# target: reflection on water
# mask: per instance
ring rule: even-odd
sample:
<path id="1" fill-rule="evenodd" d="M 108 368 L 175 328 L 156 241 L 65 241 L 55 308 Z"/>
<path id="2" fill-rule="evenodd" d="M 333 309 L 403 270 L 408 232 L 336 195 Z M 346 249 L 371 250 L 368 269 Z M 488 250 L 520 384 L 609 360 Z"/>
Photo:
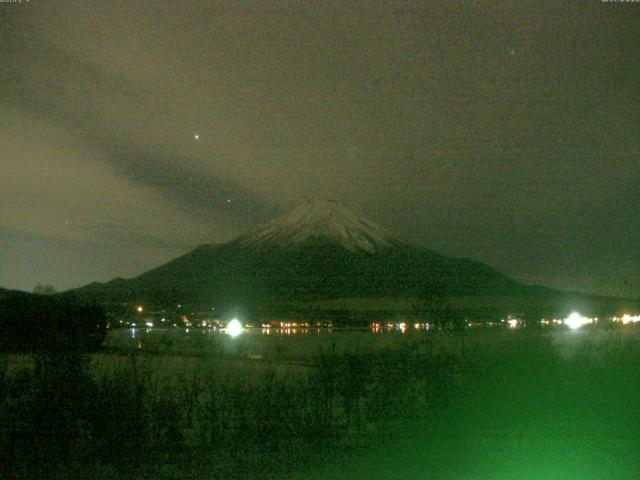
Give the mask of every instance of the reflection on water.
<path id="1" fill-rule="evenodd" d="M 105 345 L 110 352 L 128 354 L 133 353 L 190 357 L 208 357 L 212 360 L 220 358 L 247 361 L 292 364 L 306 367 L 317 361 L 319 355 L 344 353 L 354 351 L 370 351 L 390 349 L 405 345 L 411 348 L 429 343 L 428 338 L 440 331 L 429 326 L 399 322 L 367 327 L 352 328 L 286 327 L 262 327 L 244 328 L 242 334 L 234 337 L 227 334 L 223 328 L 156 328 L 114 329 L 109 332 Z M 455 342 L 442 346 L 446 348 L 459 348 Z M 447 336 L 451 332 L 441 331 Z"/>
<path id="2" fill-rule="evenodd" d="M 138 351 L 142 353 L 179 355 L 216 356 L 271 361 L 306 361 L 321 352 L 346 352 L 359 349 L 363 351 L 402 347 L 414 349 L 437 349 L 440 353 L 455 354 L 472 348 L 479 349 L 511 344 L 524 336 L 535 335 L 564 357 L 572 356 L 582 350 L 585 344 L 606 346 L 612 342 L 612 336 L 621 335 L 626 338 L 639 338 L 640 326 L 635 322 L 625 322 L 598 323 L 594 320 L 575 330 L 568 324 L 554 322 L 540 323 L 538 327 L 527 326 L 520 322 L 498 322 L 479 324 L 471 321 L 453 328 L 428 322 L 395 321 L 376 322 L 366 327 L 320 327 L 301 325 L 244 327 L 240 335 L 234 337 L 226 333 L 224 328 L 211 327 L 203 328 L 154 328 L 142 327 L 113 329 L 109 331 L 105 345 L 110 351 L 125 352 Z"/>
<path id="3" fill-rule="evenodd" d="M 346 350 L 360 346 L 364 348 L 390 346 L 409 332 L 420 331 L 425 334 L 431 327 L 427 324 L 410 324 L 405 322 L 379 324 L 366 327 L 355 327 L 345 328 L 298 325 L 244 327 L 238 336 L 229 335 L 225 328 L 214 327 L 200 328 L 163 328 L 135 327 L 110 330 L 105 345 L 110 349 L 117 351 L 139 350 L 149 353 L 166 353 L 184 355 L 224 355 L 239 356 L 252 359 L 277 358 L 297 359 L 311 355 L 323 349 Z"/>
<path id="4" fill-rule="evenodd" d="M 308 335 L 312 334 L 316 335 L 325 334 L 330 334 L 333 332 L 333 328 L 311 328 L 305 327 L 297 328 L 299 327 L 292 328 L 288 327 L 282 328 L 267 328 L 263 327 L 259 332 L 263 335 Z M 249 333 L 254 333 L 251 329 Z"/>
<path id="5" fill-rule="evenodd" d="M 229 335 L 228 329 L 215 326 L 199 327 L 142 327 L 133 325 L 126 329 L 111 329 L 111 335 L 120 336 L 119 331 L 126 331 L 131 340 L 141 336 L 156 335 L 190 336 L 188 335 L 215 336 L 324 336 L 337 334 L 371 335 L 378 336 L 387 334 L 430 333 L 441 331 L 473 332 L 503 330 L 514 330 L 528 327 L 526 323 L 518 319 L 509 318 L 498 322 L 488 322 L 468 321 L 457 325 L 445 324 L 439 325 L 428 322 L 411 322 L 407 321 L 387 322 L 374 322 L 368 326 L 358 327 L 313 326 L 308 323 L 295 323 L 281 322 L 281 326 L 265 324 L 256 326 L 250 325 L 241 328 L 236 335 Z M 566 320 L 542 320 L 535 325 L 542 327 L 559 327 L 558 330 L 576 329 L 582 326 L 597 323 L 597 319 L 580 318 L 580 324 Z M 631 322 L 618 321 L 625 324 Z"/>

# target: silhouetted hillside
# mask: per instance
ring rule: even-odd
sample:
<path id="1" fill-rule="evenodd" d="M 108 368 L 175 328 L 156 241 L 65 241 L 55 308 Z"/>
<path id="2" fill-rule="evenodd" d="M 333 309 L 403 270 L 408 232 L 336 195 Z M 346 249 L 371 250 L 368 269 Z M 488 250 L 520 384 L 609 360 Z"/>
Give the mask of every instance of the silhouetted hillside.
<path id="1" fill-rule="evenodd" d="M 96 303 L 89 303 L 85 300 L 68 297 L 35 295 L 22 292 L 3 290 L 0 293 L 0 350 L 16 352 L 36 351 L 41 352 L 94 351 L 100 348 L 106 334 L 104 311 Z"/>
<path id="2" fill-rule="evenodd" d="M 445 256 L 423 247 L 410 245 L 395 238 L 383 228 L 332 202 L 321 202 L 302 205 L 291 213 L 253 230 L 226 244 L 203 245 L 180 257 L 132 279 L 118 278 L 103 284 L 93 283 L 76 291 L 80 294 L 106 302 L 141 302 L 161 307 L 183 303 L 193 305 L 237 305 L 250 306 L 306 304 L 321 301 L 352 298 L 410 298 L 418 301 L 424 308 L 457 309 L 455 299 L 472 298 L 509 298 L 515 310 L 531 302 L 539 302 L 530 310 L 544 312 L 546 307 L 569 298 L 582 298 L 579 294 L 569 294 L 537 286 L 524 285 L 477 261 Z M 488 306 L 477 311 L 495 315 L 498 309 Z"/>

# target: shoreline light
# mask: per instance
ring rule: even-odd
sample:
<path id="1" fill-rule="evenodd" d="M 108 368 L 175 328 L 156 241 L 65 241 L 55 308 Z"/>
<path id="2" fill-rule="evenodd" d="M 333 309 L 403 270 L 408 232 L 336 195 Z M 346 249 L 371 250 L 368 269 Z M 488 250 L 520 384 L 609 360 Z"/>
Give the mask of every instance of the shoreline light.
<path id="1" fill-rule="evenodd" d="M 640 315 L 634 315 L 624 314 L 621 320 L 624 325 L 626 325 L 630 323 L 636 323 L 640 322 Z"/>
<path id="2" fill-rule="evenodd" d="M 232 337 L 236 337 L 242 333 L 243 329 L 242 325 L 238 319 L 234 318 L 227 324 L 226 329 L 226 333 Z"/>
<path id="3" fill-rule="evenodd" d="M 567 325 L 570 329 L 575 330 L 587 324 L 592 323 L 592 319 L 583 316 L 576 312 L 572 312 L 564 321 L 565 325 Z"/>

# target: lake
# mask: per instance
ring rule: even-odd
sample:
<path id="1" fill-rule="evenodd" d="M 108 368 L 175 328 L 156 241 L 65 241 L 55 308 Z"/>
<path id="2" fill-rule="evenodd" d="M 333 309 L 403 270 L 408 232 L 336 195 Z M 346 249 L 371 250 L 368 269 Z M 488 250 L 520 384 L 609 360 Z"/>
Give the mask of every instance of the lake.
<path id="1" fill-rule="evenodd" d="M 206 329 L 148 328 L 123 328 L 110 330 L 104 346 L 117 351 L 137 351 L 144 353 L 207 356 L 228 356 L 252 360 L 289 361 L 308 361 L 314 356 L 320 353 L 366 352 L 400 347 L 457 355 L 469 349 L 482 350 L 499 350 L 502 346 L 507 347 L 514 337 L 529 333 L 547 338 L 557 353 L 566 358 L 574 356 L 587 345 L 595 352 L 606 351 L 607 344 L 636 343 L 638 339 L 636 324 L 612 329 L 609 324 L 590 325 L 574 330 L 563 325 L 543 328 L 474 327 L 459 331 L 431 329 L 371 328 L 246 328 L 237 336 L 233 337 L 222 330 Z"/>

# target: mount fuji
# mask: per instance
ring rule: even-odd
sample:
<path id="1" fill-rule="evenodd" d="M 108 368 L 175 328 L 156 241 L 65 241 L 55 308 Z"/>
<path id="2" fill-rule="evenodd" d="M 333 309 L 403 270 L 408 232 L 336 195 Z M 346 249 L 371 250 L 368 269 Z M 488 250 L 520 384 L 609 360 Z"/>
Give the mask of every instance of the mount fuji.
<path id="1" fill-rule="evenodd" d="M 340 246 L 352 252 L 364 251 L 370 253 L 404 245 L 382 227 L 368 220 L 358 216 L 352 211 L 337 202 L 323 201 L 305 203 L 295 209 L 289 214 L 257 228 L 236 240 L 239 245 L 252 246 L 259 248 L 267 246 L 287 248 L 300 248 L 306 245 L 325 242 Z"/>
<path id="2" fill-rule="evenodd" d="M 305 302 L 345 298 L 432 298 L 436 296 L 451 296 L 485 294 L 510 294 L 530 288 L 481 263 L 467 259 L 444 256 L 426 248 L 408 244 L 396 238 L 385 229 L 335 202 L 322 201 L 304 203 L 290 213 L 258 227 L 225 244 L 207 244 L 167 263 L 131 279 L 116 279 L 109 282 L 91 284 L 74 291 L 107 302 L 141 302 L 162 306 L 180 303 L 195 305 L 227 304 L 262 305 L 276 302 Z"/>

